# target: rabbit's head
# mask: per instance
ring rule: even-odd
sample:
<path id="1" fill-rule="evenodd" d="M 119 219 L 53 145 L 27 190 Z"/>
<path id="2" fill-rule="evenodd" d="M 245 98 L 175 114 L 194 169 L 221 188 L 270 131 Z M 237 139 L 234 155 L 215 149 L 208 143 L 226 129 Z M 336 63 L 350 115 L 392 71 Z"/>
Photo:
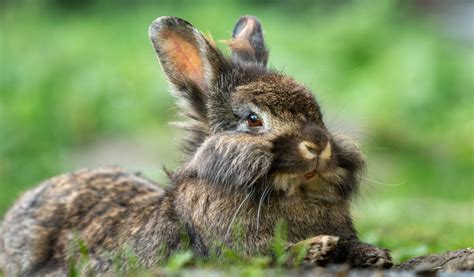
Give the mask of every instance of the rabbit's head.
<path id="1" fill-rule="evenodd" d="M 166 74 L 183 113 L 188 120 L 180 126 L 191 133 L 184 146 L 188 159 L 182 169 L 187 178 L 196 178 L 206 183 L 230 190 L 261 191 L 272 189 L 282 195 L 310 192 L 320 193 L 321 197 L 335 197 L 348 198 L 357 188 L 359 174 L 364 162 L 356 145 L 343 137 L 331 134 L 325 126 L 319 105 L 310 90 L 290 77 L 267 68 L 268 51 L 265 45 L 261 25 L 255 17 L 247 16 L 240 18 L 233 31 L 233 38 L 228 43 L 232 52 L 232 57 L 225 57 L 218 49 L 213 40 L 204 36 L 189 23 L 176 17 L 160 17 L 153 22 L 149 30 L 149 34 L 163 70 Z"/>

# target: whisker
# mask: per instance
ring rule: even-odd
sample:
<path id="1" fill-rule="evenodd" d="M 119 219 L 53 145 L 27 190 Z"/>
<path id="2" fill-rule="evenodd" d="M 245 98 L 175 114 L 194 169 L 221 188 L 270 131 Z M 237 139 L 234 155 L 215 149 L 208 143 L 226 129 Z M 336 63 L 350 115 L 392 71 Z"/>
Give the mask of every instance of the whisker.
<path id="1" fill-rule="evenodd" d="M 274 188 L 272 187 L 274 186 L 271 186 L 269 191 L 267 201 L 267 206 L 270 202 L 271 194 L 272 193 Z"/>
<path id="2" fill-rule="evenodd" d="M 399 183 L 392 184 L 388 183 L 385 183 L 375 180 L 362 176 L 359 176 L 360 178 L 369 182 L 375 183 L 376 184 L 388 186 L 393 187 L 399 186 L 404 184 L 408 181 L 403 181 Z"/>
<path id="3" fill-rule="evenodd" d="M 258 235 L 259 227 L 259 221 L 260 215 L 262 204 L 266 195 L 271 188 L 271 185 L 267 185 L 264 190 L 260 199 L 259 202 L 257 213 L 257 223 L 256 232 Z"/>
<path id="4" fill-rule="evenodd" d="M 238 208 L 237 208 L 227 229 L 225 237 L 227 238 L 229 234 L 234 221 L 235 221 L 237 215 L 240 210 L 245 202 L 246 202 L 249 197 L 253 194 L 254 190 L 252 190 L 252 191 L 248 193 L 244 199 L 243 199 Z"/>

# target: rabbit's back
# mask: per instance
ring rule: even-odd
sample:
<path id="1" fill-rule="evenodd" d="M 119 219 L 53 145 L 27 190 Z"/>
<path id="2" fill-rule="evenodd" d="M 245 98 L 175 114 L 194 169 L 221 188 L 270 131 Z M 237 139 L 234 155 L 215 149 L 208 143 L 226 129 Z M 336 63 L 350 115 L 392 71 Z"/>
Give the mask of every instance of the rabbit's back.
<path id="1" fill-rule="evenodd" d="M 91 255 L 103 258 L 107 252 L 111 252 L 141 228 L 147 217 L 158 209 L 159 201 L 163 194 L 163 190 L 153 183 L 137 175 L 128 173 L 118 168 L 104 168 L 92 170 L 85 169 L 53 178 L 42 183 L 36 188 L 25 193 L 8 212 L 5 217 L 2 234 L 3 244 L 4 267 L 8 275 L 23 275 L 50 269 L 61 270 L 55 265 L 63 265 L 67 263 L 67 259 L 75 258 L 70 255 L 77 255 L 82 244 L 89 247 L 88 251 Z M 110 265 L 101 261 L 91 260 L 93 267 Z"/>

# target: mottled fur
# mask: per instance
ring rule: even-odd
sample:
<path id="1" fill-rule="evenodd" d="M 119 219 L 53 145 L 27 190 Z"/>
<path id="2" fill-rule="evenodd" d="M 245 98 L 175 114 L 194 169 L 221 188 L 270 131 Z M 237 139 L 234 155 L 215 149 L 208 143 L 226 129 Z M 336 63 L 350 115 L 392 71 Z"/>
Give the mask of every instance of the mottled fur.
<path id="1" fill-rule="evenodd" d="M 289 247 L 310 238 L 311 249 L 306 260 L 313 264 L 324 264 L 328 262 L 346 262 L 355 267 L 386 267 L 392 265 L 388 252 L 358 241 L 349 210 L 349 201 L 356 192 L 364 162 L 357 145 L 341 135 L 330 134 L 326 127 L 318 104 L 310 90 L 286 75 L 267 68 L 268 51 L 264 44 L 261 25 L 255 17 L 242 17 L 236 25 L 230 45 L 234 55 L 226 57 L 207 39 L 188 22 L 174 17 L 160 17 L 150 26 L 150 38 L 186 120 L 177 125 L 190 133 L 183 147 L 186 157 L 181 167 L 170 174 L 171 184 L 165 191 L 148 180 L 117 168 L 84 170 L 50 179 L 27 193 L 10 209 L 5 218 L 0 251 L 3 257 L 7 276 L 53 273 L 63 275 L 67 273 L 70 262 L 79 259 L 76 242 L 81 240 L 88 250 L 88 269 L 98 273 L 112 272 L 114 261 L 127 247 L 144 267 L 152 267 L 163 261 L 176 250 L 191 247 L 197 256 L 219 255 L 223 245 L 248 256 L 265 254 L 272 255 L 271 248 L 275 226 L 282 219 L 287 222 Z M 251 114 L 260 116 L 261 126 L 253 127 L 248 123 Z M 238 240 L 231 233 L 235 226 L 242 228 L 244 237 Z"/>

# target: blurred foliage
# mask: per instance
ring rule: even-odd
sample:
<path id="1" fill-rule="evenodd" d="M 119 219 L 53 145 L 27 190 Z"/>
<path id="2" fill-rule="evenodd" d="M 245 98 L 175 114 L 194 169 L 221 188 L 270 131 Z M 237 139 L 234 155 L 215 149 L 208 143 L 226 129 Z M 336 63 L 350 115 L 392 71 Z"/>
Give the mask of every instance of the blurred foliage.
<path id="1" fill-rule="evenodd" d="M 228 39 L 234 23 L 241 14 L 257 15 L 263 23 L 270 52 L 270 65 L 292 75 L 312 88 L 324 109 L 327 123 L 336 131 L 345 132 L 359 140 L 368 160 L 368 171 L 361 197 L 355 201 L 354 210 L 362 238 L 394 250 L 395 258 L 400 259 L 429 252 L 474 245 L 474 190 L 473 119 L 474 57 L 472 43 L 454 39 L 439 18 L 396 1 L 301 1 L 254 2 L 241 0 L 230 2 L 202 1 L 198 4 L 188 1 L 134 1 L 135 6 L 127 2 L 58 0 L 24 1 L 4 1 L 0 5 L 1 12 L 0 43 L 0 214 L 4 213 L 22 191 L 53 175 L 74 169 L 78 153 L 98 142 L 120 139 L 135 142 L 151 153 L 158 153 L 159 163 L 143 169 L 148 176 L 159 177 L 162 165 L 174 167 L 179 156 L 174 146 L 176 136 L 165 123 L 176 119 L 172 98 L 166 91 L 166 83 L 147 37 L 147 28 L 152 20 L 161 15 L 175 15 L 186 19 L 205 32 L 210 31 L 216 40 Z M 123 166 L 141 169 L 131 162 Z"/>

